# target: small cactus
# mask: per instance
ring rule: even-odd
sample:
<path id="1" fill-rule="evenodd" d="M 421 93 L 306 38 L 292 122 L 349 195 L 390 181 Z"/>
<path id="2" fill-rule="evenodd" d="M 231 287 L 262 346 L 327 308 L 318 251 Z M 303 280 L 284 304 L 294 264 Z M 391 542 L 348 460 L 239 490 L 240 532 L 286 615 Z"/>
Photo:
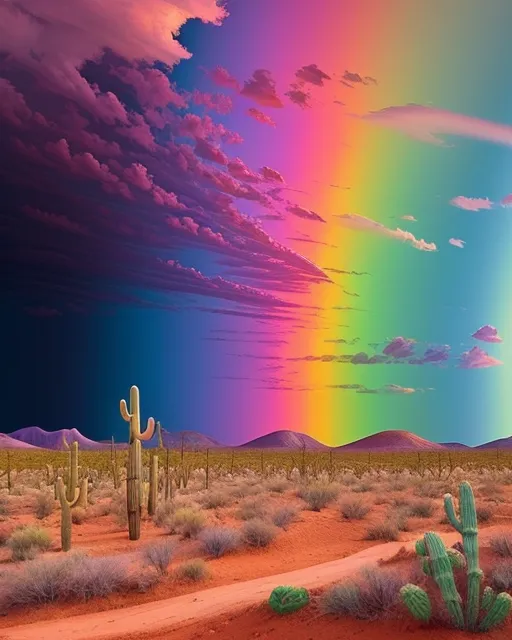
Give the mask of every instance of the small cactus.
<path id="1" fill-rule="evenodd" d="M 289 586 L 279 586 L 274 589 L 270 595 L 268 603 L 273 611 L 281 615 L 293 612 L 298 610 L 305 606 L 309 603 L 309 595 L 307 590 L 303 588 L 297 588 Z"/>
<path id="2" fill-rule="evenodd" d="M 402 600 L 413 617 L 424 622 L 429 622 L 432 614 L 432 609 L 430 600 L 428 594 L 421 588 L 412 584 L 407 584 L 401 588 L 400 595 Z"/>
<path id="3" fill-rule="evenodd" d="M 503 592 L 495 596 L 494 600 L 490 607 L 489 611 L 481 622 L 478 628 L 479 632 L 485 632 L 496 626 L 502 624 L 509 615 L 512 608 L 512 597 L 507 593 Z"/>
<path id="4" fill-rule="evenodd" d="M 61 545 L 62 551 L 66 552 L 71 549 L 72 521 L 72 516 L 71 511 L 73 507 L 77 506 L 82 491 L 86 491 L 87 478 L 83 478 L 81 488 L 76 488 L 75 495 L 72 501 L 68 501 L 66 488 L 61 477 L 58 477 L 56 484 L 56 490 L 61 508 Z"/>
<path id="5" fill-rule="evenodd" d="M 158 499 L 158 487 L 159 483 L 158 464 L 159 460 L 157 455 L 153 455 L 151 459 L 151 463 L 149 481 L 148 513 L 149 516 L 153 516 L 156 510 Z"/>

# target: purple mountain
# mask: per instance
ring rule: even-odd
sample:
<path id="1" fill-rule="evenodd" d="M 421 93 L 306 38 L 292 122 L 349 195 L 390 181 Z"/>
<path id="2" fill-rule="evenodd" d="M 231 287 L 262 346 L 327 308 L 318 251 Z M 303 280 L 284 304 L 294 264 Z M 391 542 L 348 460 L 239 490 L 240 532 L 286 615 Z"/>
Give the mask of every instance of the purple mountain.
<path id="1" fill-rule="evenodd" d="M 84 436 L 76 429 L 65 429 L 49 432 L 35 426 L 20 429 L 9 434 L 10 438 L 36 447 L 54 450 L 64 450 L 63 439 L 64 436 L 68 444 L 77 441 L 81 450 L 100 450 L 108 448 L 109 445 L 97 442 L 89 439 Z"/>
<path id="2" fill-rule="evenodd" d="M 512 449 L 512 435 L 511 437 L 499 439 L 479 445 L 475 449 Z"/>
<path id="3" fill-rule="evenodd" d="M 454 450 L 464 450 L 471 449 L 473 448 L 468 445 L 462 444 L 463 443 L 453 442 L 450 442 L 446 443 L 440 443 L 444 448 Z"/>
<path id="4" fill-rule="evenodd" d="M 195 431 L 188 430 L 176 432 L 170 432 L 162 428 L 162 438 L 164 447 L 171 449 L 180 449 L 183 440 L 184 449 L 189 450 L 216 448 L 224 448 L 227 446 L 220 443 L 213 438 Z M 154 448 L 158 447 L 158 437 L 155 429 L 155 436 L 149 441 L 142 444 L 147 448 Z"/>
<path id="5" fill-rule="evenodd" d="M 418 451 L 437 451 L 444 450 L 444 446 L 427 440 L 407 431 L 399 430 L 387 430 L 358 440 L 354 442 L 335 448 L 340 452 L 353 452 L 384 451 L 395 452 Z"/>
<path id="6" fill-rule="evenodd" d="M 13 438 L 8 435 L 0 433 L 0 449 L 36 449 L 37 447 L 22 441 Z"/>
<path id="7" fill-rule="evenodd" d="M 305 445 L 307 450 L 313 450 L 320 451 L 329 449 L 329 447 L 319 442 L 313 438 L 307 435 L 288 430 L 279 430 L 257 438 L 239 446 L 239 448 L 266 449 L 285 449 L 296 450 L 300 449 Z"/>

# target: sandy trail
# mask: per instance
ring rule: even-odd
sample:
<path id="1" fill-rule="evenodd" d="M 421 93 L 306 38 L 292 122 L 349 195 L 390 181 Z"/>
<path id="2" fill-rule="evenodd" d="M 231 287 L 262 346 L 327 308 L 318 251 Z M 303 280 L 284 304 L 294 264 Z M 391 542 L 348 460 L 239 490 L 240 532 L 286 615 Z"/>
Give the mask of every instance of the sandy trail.
<path id="1" fill-rule="evenodd" d="M 70 618 L 13 627 L 3 630 L 0 640 L 116 640 L 134 634 L 146 634 L 168 631 L 194 623 L 202 619 L 216 618 L 227 613 L 232 614 L 265 601 L 274 587 L 281 585 L 301 586 L 311 589 L 326 586 L 354 574 L 363 567 L 392 557 L 402 548 L 414 549 L 414 541 L 388 543 L 372 547 L 345 558 L 285 573 L 204 590 L 186 595 L 127 608 L 76 616 Z M 450 545 L 460 539 L 460 533 L 439 533 L 446 544 Z M 503 530 L 501 526 L 486 528 L 479 536 L 483 540 Z"/>

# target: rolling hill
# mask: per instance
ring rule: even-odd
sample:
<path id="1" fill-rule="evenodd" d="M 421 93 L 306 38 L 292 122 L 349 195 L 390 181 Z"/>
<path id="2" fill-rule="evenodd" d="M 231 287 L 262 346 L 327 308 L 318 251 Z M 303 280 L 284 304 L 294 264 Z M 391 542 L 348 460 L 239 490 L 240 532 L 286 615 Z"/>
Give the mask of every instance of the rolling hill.
<path id="1" fill-rule="evenodd" d="M 305 444 L 307 450 L 329 450 L 328 446 L 321 443 L 307 435 L 288 430 L 279 430 L 257 438 L 241 445 L 236 448 L 269 449 L 289 449 L 298 450 Z"/>
<path id="2" fill-rule="evenodd" d="M 512 436 L 506 438 L 502 438 L 476 446 L 475 449 L 512 449 Z"/>
<path id="3" fill-rule="evenodd" d="M 10 438 L 36 447 L 54 450 L 63 450 L 63 435 L 69 445 L 76 440 L 82 450 L 99 450 L 108 448 L 109 445 L 97 442 L 85 437 L 76 429 L 63 429 L 51 432 L 46 431 L 36 426 L 32 426 L 23 428 L 8 434 Z"/>
<path id="4" fill-rule="evenodd" d="M 0 433 L 0 449 L 37 449 L 38 447 L 32 445 L 22 441 L 13 438 L 8 435 Z"/>
<path id="5" fill-rule="evenodd" d="M 183 447 L 188 450 L 214 448 L 222 448 L 226 446 L 211 437 L 192 430 L 187 430 L 175 432 L 170 432 L 162 428 L 162 438 L 164 447 L 171 449 L 180 449 L 183 440 Z M 147 448 L 153 448 L 158 446 L 158 439 L 155 431 L 155 436 L 149 441 L 142 444 Z"/>
<path id="6" fill-rule="evenodd" d="M 397 430 L 387 430 L 358 440 L 348 444 L 335 448 L 336 451 L 343 452 L 355 452 L 382 451 L 397 452 L 420 451 L 437 451 L 444 450 L 443 446 L 437 443 L 432 442 L 407 431 Z"/>

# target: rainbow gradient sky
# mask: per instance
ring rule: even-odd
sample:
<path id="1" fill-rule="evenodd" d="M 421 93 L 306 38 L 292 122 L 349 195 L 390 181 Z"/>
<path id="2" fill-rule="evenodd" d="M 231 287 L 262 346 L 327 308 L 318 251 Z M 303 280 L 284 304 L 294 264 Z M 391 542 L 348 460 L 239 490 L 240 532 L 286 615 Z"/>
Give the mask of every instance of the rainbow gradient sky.
<path id="1" fill-rule="evenodd" d="M 10 431 L 33 423 L 48 429 L 75 426 L 94 437 L 125 433 L 116 405 L 134 383 L 141 388 L 143 414 L 156 416 L 168 430 L 193 429 L 235 445 L 278 429 L 289 429 L 307 434 L 329 445 L 340 445 L 385 429 L 404 429 L 435 441 L 477 444 L 509 435 L 512 410 L 509 283 L 511 264 L 512 218 L 505 199 L 512 190 L 512 96 L 507 81 L 512 50 L 509 34 L 512 6 L 508 0 L 415 0 L 293 0 L 232 0 L 217 25 L 194 19 L 184 22 L 178 38 L 191 56 L 165 68 L 148 54 L 146 62 L 164 71 L 179 95 L 222 93 L 233 100 L 230 113 L 209 113 L 214 120 L 242 136 L 243 143 L 221 146 L 230 159 L 239 157 L 252 172 L 268 166 L 278 172 L 285 182 L 255 186 L 261 194 L 279 186 L 272 210 L 246 199 L 234 199 L 237 209 L 259 223 L 268 235 L 319 267 L 329 279 L 295 283 L 286 276 L 267 285 L 216 253 L 190 243 L 161 242 L 155 256 L 256 288 L 299 306 L 272 310 L 271 320 L 211 312 L 227 310 L 261 314 L 262 310 L 178 289 L 163 292 L 172 310 L 127 301 L 110 309 L 108 301 L 84 315 L 70 313 L 49 289 L 48 298 L 30 304 L 31 314 L 20 312 L 19 295 L 3 305 L 7 336 L 15 327 L 24 332 L 23 347 L 5 346 L 15 366 L 7 382 L 11 396 L 29 392 L 34 401 L 9 413 Z M 276 108 L 248 98 L 235 89 L 218 85 L 219 67 L 242 87 L 257 69 L 269 70 L 283 106 Z M 322 85 L 302 84 L 310 103 L 303 109 L 286 95 L 298 69 L 312 64 L 329 76 Z M 211 18 L 213 0 L 166 2 L 180 6 L 192 18 Z M 162 9 L 163 0 L 148 0 L 147 4 L 135 2 L 139 25 Z M 82 74 L 117 96 L 127 109 L 135 109 L 114 86 L 105 88 L 103 70 Z M 53 208 L 40 194 L 29 206 L 74 218 L 71 209 Z M 300 218 L 286 210 L 287 203 L 317 213 L 325 222 Z M 11 194 L 16 178 L 3 170 L 2 185 L 10 185 L 10 201 L 25 208 L 28 204 Z M 123 147 L 123 159 L 145 164 L 147 155 Z M 272 118 L 275 127 L 255 120 L 246 111 L 252 107 Z M 134 278 L 130 291 L 151 297 L 155 292 Z M 356 364 L 348 357 L 361 353 L 377 357 L 375 363 Z M 495 327 L 503 341 L 492 341 L 491 328 L 482 330 L 483 341 L 471 335 L 485 326 Z M 189 103 L 184 112 L 203 115 L 202 107 Z M 55 386 L 66 389 L 67 401 L 59 402 Z M 405 352 L 392 351 L 399 338 L 405 339 Z M 44 376 L 50 359 L 60 373 Z M 117 214 L 127 207 L 100 201 Z M 24 82 L 14 83 L 17 71 L 7 77 L 23 94 Z M 404 238 L 391 235 L 398 228 L 414 235 Z M 415 242 L 421 239 L 436 246 L 433 252 Z M 101 272 L 97 291 L 108 291 Z M 82 198 L 99 206 L 91 190 Z M 160 145 L 163 131 L 151 131 Z M 462 248 L 449 243 L 450 239 L 463 240 Z M 344 73 L 359 74 L 343 83 Z M 106 129 L 93 129 L 107 140 Z"/>

